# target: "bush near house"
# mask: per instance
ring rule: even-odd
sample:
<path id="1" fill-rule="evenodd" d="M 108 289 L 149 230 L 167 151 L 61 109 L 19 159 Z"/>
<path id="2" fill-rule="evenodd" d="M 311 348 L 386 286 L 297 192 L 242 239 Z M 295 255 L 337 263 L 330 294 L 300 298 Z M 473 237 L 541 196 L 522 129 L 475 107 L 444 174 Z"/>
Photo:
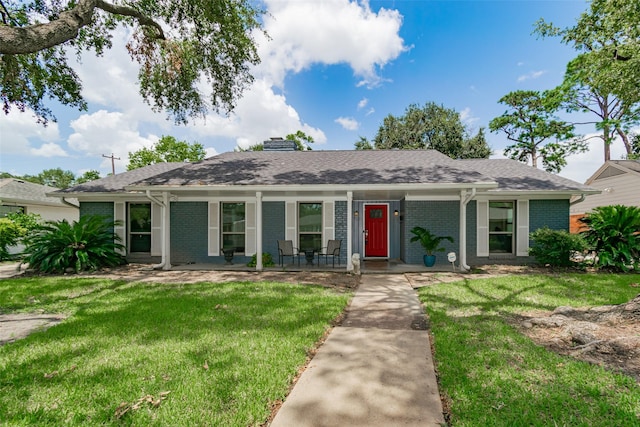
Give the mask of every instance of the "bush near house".
<path id="1" fill-rule="evenodd" d="M 528 253 L 534 257 L 538 263 L 551 266 L 568 267 L 574 265 L 573 256 L 576 252 L 581 253 L 587 249 L 587 245 L 582 236 L 570 233 L 563 230 L 553 230 L 546 226 L 531 233 L 530 237 L 533 243 Z"/>
<path id="2" fill-rule="evenodd" d="M 8 214 L 4 218 L 0 218 L 0 261 L 14 258 L 16 255 L 10 252 L 9 247 L 18 245 L 31 233 L 37 228 L 41 218 L 39 214 L 25 214 L 21 212 L 13 212 Z"/>
<path id="3" fill-rule="evenodd" d="M 63 273 L 71 270 L 77 272 L 88 270 L 95 270 L 102 267 L 119 265 L 125 262 L 119 251 L 124 249 L 123 245 L 119 243 L 120 239 L 113 231 L 115 226 L 120 223 L 101 216 L 84 216 L 78 221 L 71 223 L 65 220 L 59 221 L 49 221 L 38 227 L 34 234 L 27 239 L 26 256 L 25 260 L 33 270 L 48 273 Z"/>
<path id="4" fill-rule="evenodd" d="M 614 271 L 629 271 L 638 270 L 640 265 L 640 208 L 633 206 L 615 205 L 597 207 L 580 220 L 589 228 L 581 233 L 591 250 L 595 252 L 595 266 Z"/>
<path id="5" fill-rule="evenodd" d="M 0 218 L 0 261 L 11 259 L 11 255 L 8 249 L 11 246 L 15 246 L 25 231 L 24 229 L 14 222 L 7 218 Z"/>

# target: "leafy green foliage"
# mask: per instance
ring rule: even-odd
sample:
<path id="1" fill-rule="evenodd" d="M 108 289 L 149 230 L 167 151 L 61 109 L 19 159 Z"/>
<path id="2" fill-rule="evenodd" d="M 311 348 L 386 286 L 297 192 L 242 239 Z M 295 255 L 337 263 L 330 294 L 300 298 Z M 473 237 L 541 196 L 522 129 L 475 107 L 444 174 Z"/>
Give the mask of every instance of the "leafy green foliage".
<path id="1" fill-rule="evenodd" d="M 580 235 L 576 234 L 571 234 L 564 230 L 553 230 L 545 226 L 529 234 L 533 243 L 529 250 L 529 254 L 536 258 L 537 262 L 544 265 L 568 267 L 573 265 L 572 255 L 577 252 L 582 252 L 587 249 L 586 243 Z"/>
<path id="2" fill-rule="evenodd" d="M 112 231 L 118 223 L 101 216 L 83 216 L 76 222 L 70 223 L 65 220 L 59 221 L 49 221 L 38 227 L 37 231 L 27 240 L 27 245 L 25 262 L 34 270 L 47 273 L 62 273 L 70 269 L 76 272 L 88 270 L 95 270 L 104 266 L 115 266 L 123 263 L 124 259 L 118 252 L 124 249 L 123 245 L 117 242 L 121 239 Z"/>
<path id="3" fill-rule="evenodd" d="M 6 114 L 13 108 L 33 110 L 38 120 L 45 123 L 55 117 L 44 101 L 51 99 L 86 111 L 81 80 L 68 63 L 68 54 L 80 56 L 84 51 L 94 51 L 98 57 L 112 46 L 112 35 L 119 25 L 135 30 L 127 49 L 132 59 L 140 64 L 138 77 L 141 95 L 154 109 L 167 111 L 178 123 L 186 123 L 189 118 L 204 115 L 208 110 L 230 112 L 243 90 L 254 80 L 249 70 L 260 61 L 252 32 L 261 28 L 260 18 L 263 13 L 259 4 L 249 0 L 177 0 L 165 2 L 155 0 L 135 2 L 55 1 L 26 0 L 2 2 L 4 22 L 0 27 L 0 99 Z M 208 94 L 200 89 L 209 87 Z"/>
<path id="4" fill-rule="evenodd" d="M 262 256 L 262 263 L 263 267 L 271 267 L 275 266 L 272 256 L 270 253 L 263 253 Z M 252 257 L 251 261 L 246 265 L 249 267 L 256 267 L 257 263 L 257 256 L 255 253 Z"/>
<path id="5" fill-rule="evenodd" d="M 640 263 L 640 208 L 634 206 L 612 205 L 597 207 L 579 220 L 590 228 L 581 233 L 590 247 L 596 254 L 595 264 L 597 267 L 620 271 L 638 270 Z"/>
<path id="6" fill-rule="evenodd" d="M 595 115 L 593 122 L 602 133 L 600 137 L 605 143 L 605 161 L 610 159 L 610 146 L 616 135 L 620 137 L 628 154 L 631 154 L 631 145 L 628 135 L 629 130 L 640 121 L 640 87 L 637 82 L 640 75 L 640 31 L 637 26 L 640 19 L 640 9 L 636 0 L 592 0 L 590 4 L 589 10 L 583 13 L 574 26 L 561 29 L 541 19 L 537 24 L 536 33 L 542 36 L 559 36 L 565 44 L 572 45 L 580 54 L 568 64 L 563 83 L 560 87 L 564 98 L 564 107 L 569 111 L 577 111 Z"/>
<path id="7" fill-rule="evenodd" d="M 8 247 L 15 246 L 26 231 L 23 227 L 7 218 L 0 218 L 0 261 L 10 259 L 11 255 L 9 252 Z"/>
<path id="8" fill-rule="evenodd" d="M 91 170 L 84 172 L 80 177 L 75 178 L 75 184 L 80 184 L 96 180 L 101 178 L 100 173 L 96 170 Z"/>
<path id="9" fill-rule="evenodd" d="M 205 151 L 203 145 L 197 142 L 191 143 L 184 141 L 178 141 L 174 136 L 162 136 L 156 144 L 151 148 L 143 148 L 135 152 L 129 152 L 129 163 L 126 170 L 132 170 L 154 164 L 165 162 L 181 162 L 188 161 L 193 162 L 202 160 L 205 156 Z"/>
<path id="10" fill-rule="evenodd" d="M 12 212 L 7 214 L 4 218 L 0 218 L 0 260 L 4 260 L 14 258 L 9 252 L 8 247 L 17 245 L 30 235 L 38 226 L 41 219 L 40 215 L 36 214 L 25 214 L 21 212 Z"/>
<path id="11" fill-rule="evenodd" d="M 366 137 L 360 136 L 360 139 L 354 143 L 354 148 L 357 150 L 370 150 L 374 149 L 373 145 L 371 143 Z"/>
<path id="12" fill-rule="evenodd" d="M 385 117 L 373 141 L 376 149 L 434 149 L 453 158 L 488 158 L 492 151 L 487 145 L 482 128 L 475 137 L 469 137 L 469 131 L 463 124 L 458 113 L 454 110 L 431 102 L 422 107 L 412 103 L 405 111 L 404 116 L 396 117 L 391 114 Z M 362 147 L 366 149 L 366 144 L 361 140 Z"/>
<path id="13" fill-rule="evenodd" d="M 434 235 L 431 231 L 419 226 L 416 226 L 409 231 L 414 235 L 410 241 L 413 242 L 419 242 L 425 251 L 427 255 L 432 255 L 434 251 L 441 252 L 445 250 L 443 247 L 439 247 L 443 240 L 447 240 L 453 243 L 454 241 L 452 237 L 448 236 L 438 236 Z"/>
<path id="14" fill-rule="evenodd" d="M 68 170 L 64 170 L 58 167 L 59 168 L 47 169 L 38 174 L 33 176 L 27 175 L 21 178 L 27 181 L 56 188 L 63 189 L 71 187 L 75 182 L 75 177 L 74 173 Z"/>
<path id="15" fill-rule="evenodd" d="M 296 145 L 300 151 L 307 151 L 312 150 L 310 144 L 314 143 L 314 138 L 300 130 L 299 130 L 294 133 L 286 135 L 284 139 L 291 141 L 295 141 Z"/>
<path id="16" fill-rule="evenodd" d="M 576 153 L 586 151 L 587 146 L 584 140 L 574 139 L 574 125 L 558 119 L 555 115 L 560 103 L 556 93 L 552 91 L 543 92 L 519 90 L 510 93 L 502 97 L 499 102 L 507 106 L 508 110 L 500 116 L 495 118 L 490 122 L 489 127 L 493 132 L 503 131 L 509 140 L 516 143 L 506 147 L 504 154 L 512 159 L 527 163 L 531 162 L 532 167 L 537 167 L 537 160 L 541 158 L 545 171 L 558 173 L 566 164 L 566 156 Z M 545 142 L 552 138 L 554 142 Z"/>

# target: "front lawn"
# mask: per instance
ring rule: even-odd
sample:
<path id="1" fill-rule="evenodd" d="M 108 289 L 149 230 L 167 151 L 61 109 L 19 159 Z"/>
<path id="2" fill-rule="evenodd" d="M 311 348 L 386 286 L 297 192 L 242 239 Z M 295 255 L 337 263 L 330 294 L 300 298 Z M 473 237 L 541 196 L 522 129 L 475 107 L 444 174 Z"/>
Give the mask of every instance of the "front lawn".
<path id="1" fill-rule="evenodd" d="M 63 312 L 71 316 L 61 324 L 0 348 L 0 421 L 10 425 L 161 425 L 182 426 L 205 425 L 243 426 L 264 424 L 270 413 L 270 406 L 284 397 L 299 368 L 304 364 L 309 351 L 344 308 L 351 295 L 320 287 L 264 282 L 176 284 L 143 284 L 94 279 L 42 278 L 21 278 L 0 281 L 0 313 L 20 311 Z"/>
<path id="2" fill-rule="evenodd" d="M 627 302 L 638 294 L 638 289 L 629 285 L 640 281 L 640 275 L 567 274 L 558 276 L 530 275 L 472 280 L 430 286 L 419 289 L 419 296 L 426 306 L 433 336 L 440 389 L 449 407 L 451 426 L 622 426 L 640 425 L 640 388 L 633 378 L 564 356 L 560 356 L 537 345 L 517 331 L 507 320 L 520 313 L 536 310 L 552 310 L 559 306 L 584 307 Z"/>

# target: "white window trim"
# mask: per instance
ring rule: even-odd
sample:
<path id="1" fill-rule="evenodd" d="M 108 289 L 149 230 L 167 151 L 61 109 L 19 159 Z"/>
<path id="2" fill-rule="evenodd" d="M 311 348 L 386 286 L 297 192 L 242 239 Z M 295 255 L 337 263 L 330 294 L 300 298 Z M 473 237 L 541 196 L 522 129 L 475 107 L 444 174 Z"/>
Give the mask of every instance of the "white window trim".
<path id="1" fill-rule="evenodd" d="M 509 200 L 501 199 L 476 200 L 477 220 L 477 238 L 476 253 L 477 257 L 486 257 L 490 256 L 489 247 L 489 202 L 509 201 L 513 201 L 515 211 L 515 222 L 514 226 L 515 240 L 515 256 L 520 257 L 529 255 L 529 199 Z"/>

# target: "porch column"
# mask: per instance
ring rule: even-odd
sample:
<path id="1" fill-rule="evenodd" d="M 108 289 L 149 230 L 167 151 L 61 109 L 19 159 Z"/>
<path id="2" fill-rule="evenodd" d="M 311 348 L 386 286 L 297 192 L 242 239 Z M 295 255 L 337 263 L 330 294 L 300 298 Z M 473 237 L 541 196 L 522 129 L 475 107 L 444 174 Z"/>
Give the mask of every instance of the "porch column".
<path id="1" fill-rule="evenodd" d="M 256 256 L 256 271 L 263 271 L 262 252 L 262 192 L 256 192 Z"/>
<path id="2" fill-rule="evenodd" d="M 353 194 L 350 190 L 347 193 L 347 242 L 346 246 L 347 250 L 347 261 L 346 263 L 347 267 L 347 271 L 353 271 L 352 258 L 351 260 L 352 252 L 352 225 L 353 217 L 352 208 Z"/>
<path id="3" fill-rule="evenodd" d="M 461 270 L 467 271 L 471 269 L 467 264 L 466 239 L 466 208 L 468 203 L 472 200 L 476 193 L 476 189 L 472 187 L 472 191 L 468 195 L 466 190 L 462 190 L 460 194 L 460 199 L 459 240 L 460 244 L 459 255 L 459 263 Z"/>

